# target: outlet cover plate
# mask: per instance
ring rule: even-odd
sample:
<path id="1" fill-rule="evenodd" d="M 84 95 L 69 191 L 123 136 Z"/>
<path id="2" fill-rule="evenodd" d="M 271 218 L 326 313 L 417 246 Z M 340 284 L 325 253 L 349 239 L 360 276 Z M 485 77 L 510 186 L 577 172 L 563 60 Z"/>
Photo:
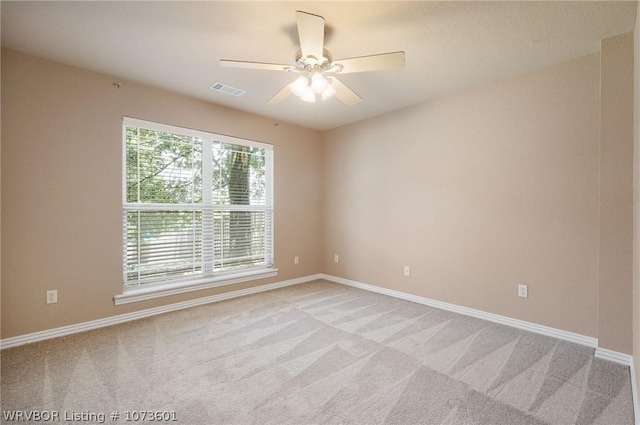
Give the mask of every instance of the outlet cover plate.
<path id="1" fill-rule="evenodd" d="M 58 302 L 57 297 L 57 290 L 47 290 L 46 293 L 46 303 L 49 304 L 53 304 Z"/>
<path id="2" fill-rule="evenodd" d="M 518 295 L 519 297 L 528 298 L 528 286 L 526 285 L 518 285 Z"/>

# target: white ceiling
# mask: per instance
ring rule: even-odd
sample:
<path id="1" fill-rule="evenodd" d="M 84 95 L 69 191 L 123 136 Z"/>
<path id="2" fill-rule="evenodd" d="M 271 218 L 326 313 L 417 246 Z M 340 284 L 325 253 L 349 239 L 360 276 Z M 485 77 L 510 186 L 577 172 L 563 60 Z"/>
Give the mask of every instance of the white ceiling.
<path id="1" fill-rule="evenodd" d="M 462 88 L 505 78 L 598 51 L 601 39 L 634 30 L 636 2 L 591 1 L 587 2 L 437 2 L 423 1 L 359 2 L 210 2 L 17 2 L 1 1 L 2 46 L 128 80 L 156 86 L 231 107 L 319 130 L 329 129 L 422 102 Z M 218 60 L 229 59 L 292 64 L 298 45 L 295 16 L 296 9 L 323 16 L 326 23 L 325 47 L 338 59 L 401 50 L 406 51 L 406 68 L 344 75 L 340 78 L 365 100 L 350 108 L 334 98 L 321 103 L 309 104 L 291 96 L 279 104 L 266 104 L 267 100 L 296 76 L 283 72 L 221 68 Z M 217 81 L 245 90 L 247 94 L 237 97 L 209 90 L 209 86 Z"/>

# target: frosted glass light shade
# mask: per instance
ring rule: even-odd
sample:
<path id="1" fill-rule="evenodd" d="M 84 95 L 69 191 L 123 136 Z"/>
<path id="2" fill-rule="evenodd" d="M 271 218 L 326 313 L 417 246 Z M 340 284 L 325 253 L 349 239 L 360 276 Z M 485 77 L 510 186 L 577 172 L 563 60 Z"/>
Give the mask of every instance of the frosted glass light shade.
<path id="1" fill-rule="evenodd" d="M 318 72 L 317 72 L 313 74 L 311 81 L 311 87 L 315 93 L 320 94 L 324 92 L 328 86 L 329 85 L 326 79 Z"/>
<path id="2" fill-rule="evenodd" d="M 327 87 L 322 93 L 322 100 L 326 100 L 333 96 L 336 92 L 336 91 L 332 86 L 330 82 L 327 86 Z"/>
<path id="3" fill-rule="evenodd" d="M 296 96 L 301 97 L 305 94 L 305 90 L 308 86 L 309 81 L 306 77 L 301 75 L 294 82 L 289 85 L 290 89 Z"/>

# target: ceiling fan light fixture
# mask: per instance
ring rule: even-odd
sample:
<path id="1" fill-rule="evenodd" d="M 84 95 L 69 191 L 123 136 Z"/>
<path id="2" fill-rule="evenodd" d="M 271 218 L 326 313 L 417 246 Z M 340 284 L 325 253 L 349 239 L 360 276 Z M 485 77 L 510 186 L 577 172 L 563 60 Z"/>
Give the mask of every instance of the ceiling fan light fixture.
<path id="1" fill-rule="evenodd" d="M 294 82 L 289 85 L 290 89 L 296 96 L 301 97 L 305 94 L 305 90 L 308 86 L 309 81 L 305 76 L 301 75 Z"/>
<path id="2" fill-rule="evenodd" d="M 344 69 L 343 65 L 333 63 L 335 64 L 331 64 L 331 66 L 325 71 L 328 72 L 335 73 L 339 73 Z"/>
<path id="3" fill-rule="evenodd" d="M 328 99 L 332 97 L 336 92 L 336 91 L 332 86 L 330 81 L 329 81 L 326 88 L 322 93 L 322 99 L 323 101 Z"/>
<path id="4" fill-rule="evenodd" d="M 320 72 L 316 72 L 312 75 L 311 82 L 311 87 L 313 91 L 317 94 L 321 94 L 322 93 L 326 90 L 329 85 L 328 81 L 326 80 Z"/>
<path id="5" fill-rule="evenodd" d="M 324 46 L 326 28 L 324 18 L 320 16 L 298 10 L 296 14 L 297 25 L 300 48 L 296 53 L 293 65 L 243 61 L 220 59 L 220 65 L 227 67 L 295 72 L 301 75 L 295 81 L 285 86 L 267 101 L 270 103 L 278 103 L 293 93 L 302 100 L 308 102 L 315 102 L 319 99 L 325 100 L 335 95 L 341 101 L 348 106 L 352 106 L 362 101 L 361 97 L 338 79 L 334 74 L 356 73 L 405 67 L 405 52 L 400 51 L 340 59 L 334 62 L 332 55 Z"/>
<path id="6" fill-rule="evenodd" d="M 310 55 L 306 56 L 306 63 L 312 67 L 320 64 L 320 60 L 314 56 L 313 55 Z"/>

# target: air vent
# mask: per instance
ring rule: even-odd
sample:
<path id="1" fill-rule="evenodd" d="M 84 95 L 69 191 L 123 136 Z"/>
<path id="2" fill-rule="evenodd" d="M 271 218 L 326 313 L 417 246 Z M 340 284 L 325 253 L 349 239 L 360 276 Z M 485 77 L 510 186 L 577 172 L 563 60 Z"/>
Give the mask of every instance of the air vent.
<path id="1" fill-rule="evenodd" d="M 247 91 L 240 89 L 218 82 L 216 82 L 210 86 L 210 89 L 217 91 L 235 96 L 239 96 L 243 95 Z"/>

